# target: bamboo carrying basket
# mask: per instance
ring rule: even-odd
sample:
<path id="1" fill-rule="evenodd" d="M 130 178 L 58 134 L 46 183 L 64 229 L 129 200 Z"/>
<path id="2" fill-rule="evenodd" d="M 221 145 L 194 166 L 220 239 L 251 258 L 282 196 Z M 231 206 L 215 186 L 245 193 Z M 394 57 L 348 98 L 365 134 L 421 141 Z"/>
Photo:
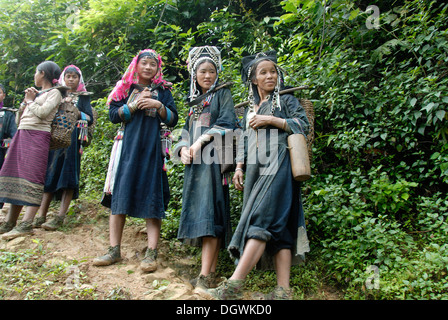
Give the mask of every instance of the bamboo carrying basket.
<path id="1" fill-rule="evenodd" d="M 70 102 L 62 102 L 60 105 L 51 125 L 51 131 L 50 150 L 53 150 L 63 148 L 67 148 L 71 143 L 71 136 L 76 124 L 78 117 L 79 112 L 75 105 Z"/>
<path id="2" fill-rule="evenodd" d="M 300 104 L 302 105 L 305 110 L 307 118 L 308 118 L 309 122 L 309 132 L 306 139 L 308 152 L 310 162 L 311 164 L 312 158 L 312 143 L 313 145 L 315 135 L 314 130 L 314 125 L 315 115 L 313 105 L 311 101 L 306 99 L 299 99 Z"/>

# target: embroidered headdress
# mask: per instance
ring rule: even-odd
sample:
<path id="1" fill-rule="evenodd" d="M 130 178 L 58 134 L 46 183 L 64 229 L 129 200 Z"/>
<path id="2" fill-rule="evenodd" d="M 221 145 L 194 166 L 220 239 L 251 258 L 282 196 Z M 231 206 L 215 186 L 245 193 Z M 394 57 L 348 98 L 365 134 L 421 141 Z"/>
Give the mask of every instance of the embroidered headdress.
<path id="1" fill-rule="evenodd" d="M 273 62 L 278 74 L 277 81 L 274 91 L 272 94 L 272 105 L 271 112 L 273 113 L 276 108 L 281 109 L 280 100 L 280 96 L 279 92 L 282 85 L 283 77 L 282 70 L 277 64 L 277 58 L 276 51 L 269 51 L 265 52 L 258 53 L 254 55 L 243 57 L 242 62 L 242 81 L 248 86 L 249 92 L 249 100 L 250 108 L 253 108 L 255 104 L 255 96 L 258 96 L 258 93 L 256 89 L 256 85 L 252 83 L 251 77 L 252 78 L 257 67 L 258 63 L 264 60 L 268 60 Z"/>
<path id="2" fill-rule="evenodd" d="M 155 51 L 151 49 L 146 49 L 141 51 L 135 56 L 122 77 L 122 80 L 118 81 L 115 87 L 108 97 L 107 104 L 109 105 L 112 100 L 119 101 L 125 98 L 129 95 L 129 91 L 132 84 L 139 84 L 139 78 L 137 70 L 137 66 L 140 56 L 147 56 L 152 58 L 156 60 L 158 64 L 158 71 L 152 80 L 152 85 L 156 85 L 161 84 L 165 88 L 170 88 L 172 84 L 163 79 L 162 64 L 162 59 L 160 55 Z"/>
<path id="3" fill-rule="evenodd" d="M 74 65 L 70 65 L 66 67 L 65 67 L 59 79 L 59 81 L 60 85 L 65 86 L 66 86 L 65 80 L 65 76 L 67 72 L 72 72 L 75 70 L 77 71 L 75 71 L 79 76 L 79 83 L 78 87 L 76 91 L 79 92 L 86 92 L 85 84 L 83 78 L 81 70 L 76 66 Z"/>
<path id="4" fill-rule="evenodd" d="M 221 73 L 222 67 L 221 54 L 219 49 L 214 46 L 203 46 L 201 47 L 194 47 L 190 50 L 189 55 L 187 62 L 188 66 L 188 70 L 190 74 L 190 101 L 194 100 L 198 96 L 201 94 L 201 93 L 197 87 L 197 83 L 196 74 L 198 66 L 204 62 L 207 61 L 211 62 L 215 67 L 218 75 L 215 82 L 208 91 L 213 90 L 218 82 L 219 76 L 220 71 Z"/>

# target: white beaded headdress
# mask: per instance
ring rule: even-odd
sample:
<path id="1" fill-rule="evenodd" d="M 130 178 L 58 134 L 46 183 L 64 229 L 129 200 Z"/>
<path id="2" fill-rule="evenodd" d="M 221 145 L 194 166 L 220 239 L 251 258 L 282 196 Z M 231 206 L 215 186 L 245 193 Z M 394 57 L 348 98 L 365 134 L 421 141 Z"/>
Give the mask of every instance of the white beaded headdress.
<path id="1" fill-rule="evenodd" d="M 196 72 L 198 67 L 202 62 L 207 61 L 211 61 L 214 65 L 217 71 L 218 76 L 215 82 L 209 90 L 213 90 L 217 82 L 218 82 L 219 74 L 222 68 L 221 54 L 219 49 L 214 46 L 204 46 L 200 47 L 194 47 L 190 50 L 188 60 L 187 59 L 188 66 L 188 70 L 190 74 L 190 101 L 194 100 L 198 96 L 202 93 L 198 89 L 196 85 L 197 81 L 196 76 Z"/>

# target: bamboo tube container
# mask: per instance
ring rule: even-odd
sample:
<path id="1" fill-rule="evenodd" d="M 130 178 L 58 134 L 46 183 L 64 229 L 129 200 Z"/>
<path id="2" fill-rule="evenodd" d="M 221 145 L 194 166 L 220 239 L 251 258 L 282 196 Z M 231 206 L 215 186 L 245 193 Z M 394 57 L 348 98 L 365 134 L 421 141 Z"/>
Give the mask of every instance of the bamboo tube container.
<path id="1" fill-rule="evenodd" d="M 304 135 L 300 134 L 293 134 L 288 136 L 288 145 L 290 154 L 290 158 L 292 171 L 293 176 L 296 181 L 305 181 L 311 178 L 311 174 L 310 161 L 308 153 L 308 149 L 306 139 Z"/>

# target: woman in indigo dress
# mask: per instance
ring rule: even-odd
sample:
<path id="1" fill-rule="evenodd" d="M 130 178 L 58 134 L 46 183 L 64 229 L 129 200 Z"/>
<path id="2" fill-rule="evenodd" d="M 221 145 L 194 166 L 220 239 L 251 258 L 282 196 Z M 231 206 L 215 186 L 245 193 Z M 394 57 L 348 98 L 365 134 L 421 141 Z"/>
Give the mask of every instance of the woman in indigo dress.
<path id="1" fill-rule="evenodd" d="M 121 150 L 117 153 L 119 160 L 111 158 L 111 162 L 117 163 L 111 195 L 106 193 L 102 203 L 111 208 L 110 225 L 110 245 L 108 253 L 94 260 L 94 265 L 100 266 L 109 265 L 121 260 L 121 253 L 120 248 L 123 229 L 125 224 L 126 216 L 146 219 L 148 239 L 148 247 L 140 267 L 145 272 L 150 272 L 156 270 L 157 245 L 160 233 L 161 221 L 165 216 L 167 201 L 167 183 L 166 174 L 163 169 L 164 161 L 162 153 L 160 127 L 161 121 L 170 127 L 174 127 L 178 119 L 176 107 L 170 90 L 171 84 L 163 79 L 161 56 L 151 49 L 144 49 L 135 56 L 121 80 L 117 84 L 108 99 L 110 120 L 114 123 L 121 123 L 123 127 L 122 144 Z"/>
<path id="2" fill-rule="evenodd" d="M 237 155 L 237 167 L 233 180 L 236 188 L 244 191 L 243 207 L 239 223 L 235 231 L 228 249 L 232 257 L 238 260 L 238 264 L 232 276 L 219 287 L 208 291 L 213 298 L 224 299 L 238 299 L 242 297 L 242 286 L 247 275 L 259 261 L 264 261 L 263 254 L 273 260 L 277 275 L 277 286 L 270 298 L 291 298 L 291 292 L 289 287 L 290 269 L 292 262 L 309 250 L 305 227 L 305 222 L 300 193 L 300 183 L 294 180 L 292 175 L 290 157 L 287 147 L 287 136 L 294 133 L 307 134 L 309 126 L 305 111 L 296 98 L 288 94 L 280 95 L 279 90 L 283 87 L 281 70 L 278 66 L 275 52 L 267 52 L 243 58 L 242 79 L 249 85 L 249 106 L 246 110 L 243 120 L 244 138 L 244 152 Z M 243 187 L 244 169 L 246 177 Z"/>
<path id="3" fill-rule="evenodd" d="M 178 234 L 178 238 L 190 244 L 202 246 L 202 262 L 200 275 L 191 282 L 198 290 L 206 289 L 213 285 L 218 257 L 219 249 L 229 243 L 231 233 L 230 222 L 229 189 L 221 172 L 219 161 L 209 161 L 205 158 L 216 156 L 211 140 L 214 135 L 218 137 L 227 129 L 235 129 L 236 119 L 233 100 L 229 88 L 224 88 L 214 91 L 219 84 L 219 73 L 221 69 L 221 58 L 219 50 L 215 47 L 206 46 L 192 48 L 189 54 L 189 69 L 191 78 L 190 91 L 190 102 L 200 95 L 210 93 L 203 100 L 191 108 L 184 127 L 185 136 L 188 136 L 176 145 L 174 152 L 176 155 L 180 151 L 181 160 L 185 165 L 181 216 Z"/>
<path id="4" fill-rule="evenodd" d="M 46 230 L 55 230 L 62 225 L 72 199 L 77 199 L 79 195 L 79 185 L 81 162 L 82 145 L 83 141 L 80 138 L 80 128 L 75 128 L 72 134 L 70 147 L 61 149 L 51 150 L 49 154 L 44 193 L 38 216 L 35 220 L 34 227 L 41 227 Z M 76 105 L 80 112 L 80 120 L 87 125 L 92 124 L 93 116 L 90 100 L 90 94 L 87 92 L 80 68 L 73 65 L 68 65 L 63 71 L 59 80 L 60 85 L 69 87 L 68 96 L 64 99 L 71 102 Z M 61 200 L 60 208 L 58 214 L 52 219 L 46 222 L 46 216 L 53 196 Z"/>

